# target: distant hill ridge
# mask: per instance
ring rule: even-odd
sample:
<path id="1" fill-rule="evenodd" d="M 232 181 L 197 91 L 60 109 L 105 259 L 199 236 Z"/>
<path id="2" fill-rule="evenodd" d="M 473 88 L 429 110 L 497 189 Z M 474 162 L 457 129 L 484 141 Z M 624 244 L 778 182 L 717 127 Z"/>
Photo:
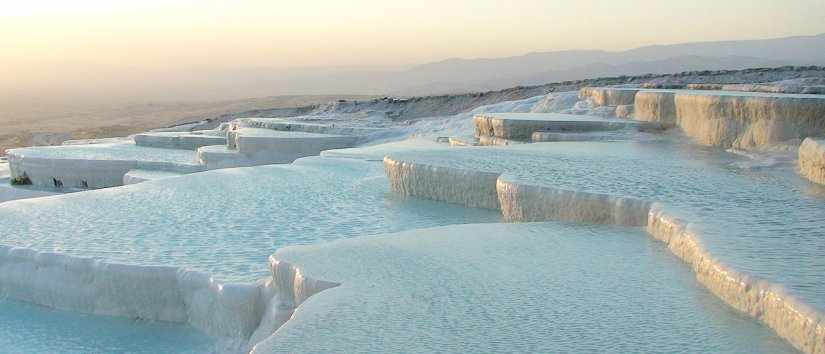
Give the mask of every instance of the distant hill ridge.
<path id="1" fill-rule="evenodd" d="M 421 93 L 426 92 L 452 92 L 499 89 L 515 85 L 538 84 L 548 82 L 618 75 L 635 75 L 649 73 L 659 74 L 695 70 L 726 70 L 759 67 L 774 67 L 786 65 L 825 65 L 825 33 L 813 36 L 800 36 L 760 40 L 702 42 L 666 45 L 652 45 L 624 51 L 578 50 L 531 53 L 520 56 L 499 58 L 463 59 L 454 58 L 418 66 L 403 73 L 404 76 L 428 82 L 397 89 L 397 92 Z"/>
<path id="2" fill-rule="evenodd" d="M 57 98 L 71 102 L 165 102 L 229 100 L 284 95 L 392 95 L 415 96 L 499 90 L 515 86 L 623 75 L 660 74 L 697 70 L 727 70 L 763 67 L 825 65 L 825 34 L 758 40 L 704 42 L 647 46 L 624 51 L 578 50 L 535 52 L 513 57 L 469 59 L 453 58 L 406 68 L 370 67 L 324 67 L 282 68 L 260 67 L 178 69 L 173 71 L 148 71 L 137 77 L 117 74 L 103 76 L 79 74 L 73 70 L 54 72 L 47 85 L 26 86 L 17 82 L 11 83 L 12 101 L 39 102 L 44 98 Z M 51 66 L 42 68 L 47 73 Z"/>

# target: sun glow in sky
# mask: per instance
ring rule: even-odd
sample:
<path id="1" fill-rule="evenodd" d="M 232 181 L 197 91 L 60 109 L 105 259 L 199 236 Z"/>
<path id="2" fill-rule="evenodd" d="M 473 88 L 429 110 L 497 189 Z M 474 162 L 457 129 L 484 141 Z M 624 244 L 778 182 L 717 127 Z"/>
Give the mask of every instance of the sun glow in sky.
<path id="1" fill-rule="evenodd" d="M 471 58 L 513 56 L 531 52 L 576 49 L 622 50 L 645 45 L 735 39 L 757 39 L 799 35 L 811 35 L 825 32 L 825 0 L 704 0 L 682 1 L 639 0 L 426 0 L 404 1 L 378 0 L 133 0 L 0 0 L 0 97 L 4 88 L 36 92 L 44 87 L 53 88 L 61 82 L 70 88 L 77 83 L 111 79 L 115 73 L 125 81 L 148 72 L 179 72 L 183 70 L 215 70 L 261 68 L 330 67 L 400 67 L 457 57 Z"/>
<path id="2" fill-rule="evenodd" d="M 165 67 L 188 66 L 223 67 L 248 66 L 286 67 L 307 66 L 403 65 L 455 57 L 491 57 L 523 54 L 527 52 L 569 49 L 626 49 L 642 45 L 695 41 L 776 37 L 825 32 L 825 1 L 700 0 L 696 1 L 617 0 L 537 0 L 515 1 L 487 0 L 462 1 L 442 0 L 395 1 L 381 0 L 223 1 L 167 0 L 115 1 L 93 0 L 29 0 L 25 1 L 2 1 L 0 8 L 0 59 L 18 64 L 52 62 Z"/>

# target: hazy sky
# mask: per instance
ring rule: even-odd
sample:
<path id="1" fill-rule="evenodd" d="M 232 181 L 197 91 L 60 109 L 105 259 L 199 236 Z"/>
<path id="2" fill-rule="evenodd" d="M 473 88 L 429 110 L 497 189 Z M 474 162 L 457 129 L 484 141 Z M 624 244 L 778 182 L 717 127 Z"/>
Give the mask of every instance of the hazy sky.
<path id="1" fill-rule="evenodd" d="M 29 62 L 53 62 L 162 67 L 190 66 L 225 67 L 266 66 L 272 67 L 311 66 L 394 65 L 419 63 L 451 57 L 492 57 L 562 49 L 628 49 L 639 45 L 727 39 L 765 38 L 825 32 L 825 0 L 704 0 L 680 1 L 646 0 L 509 0 L 474 0 L 468 1 L 434 0 L 397 1 L 387 0 L 288 0 L 251 1 L 167 0 L 113 1 L 109 0 L 27 0 L 23 1 L 4 1 L 0 7 L 0 58 L 18 65 Z"/>
<path id="2" fill-rule="evenodd" d="M 825 0 L 699 0 L 677 1 L 653 0 L 472 0 L 464 1 L 442 0 L 247 0 L 223 1 L 195 0 L 11 0 L 0 2 L 0 84 L 23 86 L 31 82 L 42 83 L 55 76 L 74 75 L 78 77 L 118 75 L 140 76 L 146 70 L 160 70 L 268 67 L 273 68 L 319 66 L 397 66 L 428 62 L 453 57 L 497 57 L 523 54 L 527 52 L 572 49 L 627 49 L 641 45 L 729 39 L 752 39 L 825 33 Z"/>

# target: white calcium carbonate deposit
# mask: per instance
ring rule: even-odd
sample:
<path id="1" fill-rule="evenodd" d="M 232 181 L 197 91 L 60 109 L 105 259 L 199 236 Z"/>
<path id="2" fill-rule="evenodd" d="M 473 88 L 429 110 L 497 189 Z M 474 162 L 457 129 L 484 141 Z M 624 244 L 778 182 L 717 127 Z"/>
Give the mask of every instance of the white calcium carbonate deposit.
<path id="1" fill-rule="evenodd" d="M 484 161 L 484 153 L 470 154 L 474 148 L 463 148 L 473 160 L 464 163 L 458 149 L 452 162 L 446 150 L 442 157 L 436 158 L 420 154 L 391 154 L 383 160 L 393 190 L 399 194 L 468 205 L 501 209 L 505 221 L 532 221 L 555 220 L 633 226 L 646 226 L 651 237 L 666 243 L 669 249 L 693 268 L 699 281 L 728 304 L 766 324 L 800 350 L 811 353 L 825 353 L 825 328 L 821 323 L 822 313 L 786 293 L 781 286 L 739 272 L 720 262 L 704 248 L 698 235 L 691 232 L 688 224 L 669 214 L 660 207 L 652 207 L 653 201 L 555 187 L 551 184 L 528 182 L 529 178 L 511 177 L 496 172 L 496 161 L 502 161 L 499 153 L 490 153 L 489 162 Z M 518 163 L 505 163 L 499 168 L 501 172 L 511 169 L 518 170 Z M 547 149 L 553 149 L 553 145 L 547 145 Z M 552 174 L 546 176 L 552 181 Z M 546 164 L 556 163 L 548 160 Z"/>
<path id="2" fill-rule="evenodd" d="M 825 139 L 806 138 L 803 142 L 799 149 L 798 159 L 799 163 L 800 173 L 811 181 L 822 184 L 825 184 Z"/>
<path id="3" fill-rule="evenodd" d="M 781 94 L 754 92 L 735 92 L 692 90 L 651 90 L 616 88 L 588 88 L 581 91 L 581 96 L 588 98 L 597 105 L 606 105 L 604 96 L 634 97 L 634 118 L 638 120 L 659 122 L 678 126 L 686 134 L 701 144 L 729 148 L 751 149 L 767 145 L 796 141 L 796 145 L 804 137 L 822 135 L 825 131 L 825 95 L 801 94 Z"/>
<path id="4" fill-rule="evenodd" d="M 487 106 L 454 116 L 425 118 L 403 125 L 380 128 L 284 121 L 276 118 L 243 118 L 212 131 L 140 133 L 132 141 L 9 150 L 10 172 L 0 178 L 24 177 L 36 186 L 90 189 L 124 185 L 130 186 L 1 204 L 0 211 L 12 224 L 0 246 L 0 294 L 9 298 L 82 313 L 185 324 L 217 338 L 230 351 L 262 353 L 289 352 L 591 352 L 596 351 L 791 352 L 774 333 L 802 352 L 825 354 L 821 261 L 823 200 L 799 187 L 810 184 L 783 165 L 775 169 L 742 167 L 743 156 L 691 145 L 657 129 L 673 125 L 704 145 L 753 148 L 825 131 L 825 97 L 603 88 L 587 88 L 580 92 L 556 93 Z M 806 139 L 799 151 L 800 173 L 814 181 L 825 182 L 825 152 L 821 140 Z M 226 282 L 217 275 L 239 277 Z"/>

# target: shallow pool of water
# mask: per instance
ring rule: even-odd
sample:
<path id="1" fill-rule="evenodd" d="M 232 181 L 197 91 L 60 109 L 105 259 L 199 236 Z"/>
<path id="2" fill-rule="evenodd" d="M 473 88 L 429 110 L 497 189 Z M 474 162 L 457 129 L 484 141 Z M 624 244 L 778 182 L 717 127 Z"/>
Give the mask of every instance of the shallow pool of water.
<path id="1" fill-rule="evenodd" d="M 61 159 L 115 160 L 141 161 L 148 162 L 163 162 L 185 164 L 197 164 L 197 159 L 195 151 L 138 146 L 131 141 L 124 142 L 97 144 L 37 147 L 13 149 L 11 153 L 20 156 L 27 157 Z"/>
<path id="2" fill-rule="evenodd" d="M 730 308 L 695 282 L 693 273 L 661 244 L 648 238 L 641 229 L 549 223 L 497 224 L 452 226 L 282 249 L 275 256 L 298 265 L 307 276 L 343 283 L 313 296 L 302 305 L 287 324 L 256 349 L 256 353 L 294 352 L 423 353 L 463 353 L 467 352 L 520 353 L 665 352 L 674 353 L 792 353 L 792 349 L 769 330 Z"/>
<path id="3" fill-rule="evenodd" d="M 716 257 L 740 271 L 748 272 L 785 286 L 792 294 L 821 309 L 825 309 L 825 190 L 797 176 L 791 162 L 773 158 L 753 159 L 714 149 L 661 139 L 657 141 L 635 142 L 567 142 L 521 145 L 508 148 L 445 148 L 426 151 L 389 153 L 393 158 L 430 164 L 502 172 L 507 179 L 568 189 L 640 198 L 664 203 L 668 210 L 690 222 L 700 233 L 708 250 Z"/>
<path id="4" fill-rule="evenodd" d="M 297 244 L 309 244 L 342 238 L 459 223 L 499 221 L 499 214 L 493 211 L 465 208 L 429 201 L 400 199 L 390 192 L 381 163 L 313 157 L 292 164 L 212 171 L 121 187 L 79 193 L 57 197 L 0 204 L 0 221 L 4 227 L 0 244 L 32 248 L 39 251 L 53 251 L 132 264 L 181 266 L 208 272 L 223 280 L 250 281 L 268 275 L 267 257 L 280 247 Z"/>
<path id="5" fill-rule="evenodd" d="M 213 339 L 188 327 L 166 323 L 137 321 L 101 316 L 93 316 L 54 310 L 0 298 L 0 352 L 7 353 L 168 353 L 211 353 L 220 349 Z"/>

